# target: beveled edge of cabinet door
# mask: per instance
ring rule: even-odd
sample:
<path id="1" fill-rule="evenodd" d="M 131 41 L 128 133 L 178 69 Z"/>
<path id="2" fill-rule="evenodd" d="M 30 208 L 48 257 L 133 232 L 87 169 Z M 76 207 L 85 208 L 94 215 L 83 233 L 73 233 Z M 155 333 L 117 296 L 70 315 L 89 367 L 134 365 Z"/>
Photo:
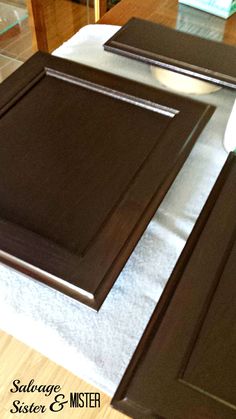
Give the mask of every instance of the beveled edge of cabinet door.
<path id="1" fill-rule="evenodd" d="M 233 46 L 199 37 L 191 34 L 186 33 L 149 21 L 133 17 L 104 44 L 104 49 L 107 51 L 140 61 L 155 66 L 161 67 L 188 76 L 196 78 L 215 84 L 234 89 L 236 89 L 236 58 L 236 48 Z M 179 54 L 174 58 L 172 54 L 167 51 L 160 52 L 158 48 L 158 44 L 164 44 L 168 48 L 174 41 L 176 46 L 175 51 L 178 51 L 178 46 L 185 42 L 190 51 L 188 60 Z M 204 49 L 202 58 L 204 62 L 200 65 L 194 60 L 195 56 L 191 56 L 191 50 L 200 52 Z M 137 40 L 135 43 L 130 38 L 134 29 L 138 31 Z M 208 65 L 209 56 L 216 60 L 214 69 L 211 68 L 211 63 Z M 145 39 L 145 44 L 139 47 L 138 42 L 139 39 Z M 154 39 L 157 45 L 154 50 L 152 44 Z M 222 70 L 222 59 L 226 68 Z"/>

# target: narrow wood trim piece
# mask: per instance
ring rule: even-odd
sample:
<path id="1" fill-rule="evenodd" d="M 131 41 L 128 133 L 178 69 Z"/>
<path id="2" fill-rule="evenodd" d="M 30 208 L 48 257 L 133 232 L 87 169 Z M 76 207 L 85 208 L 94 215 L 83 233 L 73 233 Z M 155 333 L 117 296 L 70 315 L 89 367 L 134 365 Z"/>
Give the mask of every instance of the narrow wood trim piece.
<path id="1" fill-rule="evenodd" d="M 95 22 L 96 22 L 106 13 L 107 9 L 107 0 L 94 0 L 94 4 Z"/>
<path id="2" fill-rule="evenodd" d="M 94 6 L 95 22 L 96 22 L 100 19 L 101 15 L 100 11 L 101 5 L 100 3 L 102 2 L 99 0 L 94 0 Z"/>
<path id="3" fill-rule="evenodd" d="M 44 4 L 44 0 L 40 1 L 36 0 L 28 0 L 28 6 L 31 13 L 30 17 L 33 22 L 35 38 L 36 39 L 37 47 L 38 50 L 46 52 L 49 52 L 49 48 L 47 36 L 47 26 L 45 21 Z"/>
<path id="4" fill-rule="evenodd" d="M 132 18 L 104 44 L 104 49 L 111 52 L 144 62 L 148 64 L 157 66 L 216 84 L 231 88 L 236 89 L 236 48 L 232 46 L 209 40 L 175 30 L 159 24 L 136 18 Z"/>

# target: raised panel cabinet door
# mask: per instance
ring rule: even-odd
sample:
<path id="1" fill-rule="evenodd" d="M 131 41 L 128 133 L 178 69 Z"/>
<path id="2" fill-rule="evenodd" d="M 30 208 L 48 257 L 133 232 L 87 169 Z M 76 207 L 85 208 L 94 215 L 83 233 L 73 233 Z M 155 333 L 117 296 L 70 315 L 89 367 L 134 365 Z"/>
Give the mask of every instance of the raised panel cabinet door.
<path id="1" fill-rule="evenodd" d="M 192 148 L 200 132 L 214 111 L 214 107 L 152 88 L 88 67 L 42 53 L 38 53 L 0 86 L 0 252 L 1 261 L 8 264 L 96 309 L 101 305 L 134 247 Z"/>
<path id="2" fill-rule="evenodd" d="M 200 79 L 231 88 L 236 89 L 236 47 L 189 34 L 152 22 L 136 18 L 132 18 L 104 44 L 105 50 L 122 55 L 156 66 L 162 67 L 182 74 Z"/>
<path id="3" fill-rule="evenodd" d="M 137 349 L 112 401 L 114 407 L 135 418 L 198 419 L 235 419 L 236 405 L 236 330 L 235 326 L 236 316 L 236 156 L 232 153 L 229 157 L 213 189 L 177 263 Z"/>

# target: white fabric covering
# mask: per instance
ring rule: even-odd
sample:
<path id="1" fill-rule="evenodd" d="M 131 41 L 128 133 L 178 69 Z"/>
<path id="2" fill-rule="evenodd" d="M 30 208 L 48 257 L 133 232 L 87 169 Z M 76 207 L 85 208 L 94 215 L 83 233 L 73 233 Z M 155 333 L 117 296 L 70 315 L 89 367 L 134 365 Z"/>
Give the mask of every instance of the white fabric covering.
<path id="1" fill-rule="evenodd" d="M 0 265 L 0 327 L 84 379 L 94 384 L 112 396 L 122 376 L 158 300 L 197 217 L 227 156 L 222 145 L 226 123 L 236 94 L 232 91 L 222 90 L 207 96 L 202 96 L 198 99 L 214 104 L 219 107 L 206 127 L 167 195 L 130 258 L 100 310 L 96 313 L 72 299 L 54 290 L 7 267 Z M 102 44 L 119 28 L 105 25 L 89 25 L 81 30 L 67 42 L 54 52 L 54 54 L 149 84 L 159 87 L 153 78 L 147 65 L 103 51 Z"/>

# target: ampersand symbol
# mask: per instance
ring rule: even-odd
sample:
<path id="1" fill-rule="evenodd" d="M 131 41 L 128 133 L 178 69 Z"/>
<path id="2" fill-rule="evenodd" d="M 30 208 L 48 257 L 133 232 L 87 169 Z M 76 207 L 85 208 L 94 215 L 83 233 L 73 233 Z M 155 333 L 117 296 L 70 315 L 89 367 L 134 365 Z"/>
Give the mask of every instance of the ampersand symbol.
<path id="1" fill-rule="evenodd" d="M 54 401 L 50 406 L 51 407 L 49 407 L 51 411 L 55 412 L 59 412 L 60 411 L 64 408 L 64 404 L 68 403 L 68 401 L 64 401 L 64 402 L 59 400 L 60 396 L 63 401 L 65 397 L 64 394 L 58 394 L 57 396 L 56 394 Z"/>

